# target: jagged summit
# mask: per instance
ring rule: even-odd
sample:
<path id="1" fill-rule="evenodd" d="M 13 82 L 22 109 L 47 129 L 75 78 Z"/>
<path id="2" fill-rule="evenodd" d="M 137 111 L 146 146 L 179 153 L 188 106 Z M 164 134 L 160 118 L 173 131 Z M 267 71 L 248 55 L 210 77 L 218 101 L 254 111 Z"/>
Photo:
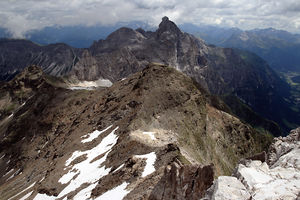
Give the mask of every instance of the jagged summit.
<path id="1" fill-rule="evenodd" d="M 255 55 L 237 50 L 210 46 L 190 34 L 182 33 L 175 23 L 164 17 L 158 28 L 155 32 L 122 28 L 113 33 L 105 40 L 100 40 L 96 42 L 88 49 L 61 48 L 57 45 L 46 47 L 36 45 L 12 44 L 5 42 L 0 42 L 0 59 L 5 57 L 5 62 L 0 62 L 0 77 L 11 77 L 20 69 L 32 64 L 39 64 L 46 73 L 57 76 L 64 76 L 82 81 L 95 81 L 101 78 L 115 82 L 143 69 L 151 62 L 164 64 L 175 68 L 194 78 L 198 83 L 212 94 L 217 95 L 231 95 L 254 110 L 263 117 L 276 121 L 284 130 L 288 130 L 292 126 L 300 123 L 299 115 L 288 102 L 290 89 L 265 62 Z M 277 126 L 272 122 L 265 122 L 254 120 L 250 123 L 247 115 L 242 116 L 239 110 L 236 114 L 255 127 L 263 127 L 270 131 L 277 129 L 276 136 L 281 134 Z M 231 100 L 227 103 L 234 106 Z"/>
<path id="2" fill-rule="evenodd" d="M 174 22 L 170 21 L 168 17 L 167 18 L 166 16 L 162 18 L 162 22 L 159 25 L 159 27 L 156 32 L 158 37 L 159 38 L 163 37 L 163 33 L 171 34 L 175 34 L 177 37 L 181 35 L 182 33 L 181 31 Z"/>

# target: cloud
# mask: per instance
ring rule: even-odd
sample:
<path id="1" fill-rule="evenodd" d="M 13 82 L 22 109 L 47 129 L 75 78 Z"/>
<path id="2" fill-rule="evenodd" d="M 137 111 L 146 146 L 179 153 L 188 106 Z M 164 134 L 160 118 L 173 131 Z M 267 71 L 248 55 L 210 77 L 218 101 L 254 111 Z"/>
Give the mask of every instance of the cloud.
<path id="1" fill-rule="evenodd" d="M 204 24 L 217 24 L 223 26 L 235 26 L 243 29 L 262 28 L 272 27 L 287 30 L 293 32 L 299 32 L 300 20 L 300 4 L 299 0 L 287 0 L 283 1 L 273 0 L 250 0 L 196 0 L 187 0 L 183 1 L 175 0 L 79 0 L 6 0 L 0 2 L 0 26 L 7 29 L 16 37 L 23 37 L 28 31 L 32 30 L 41 29 L 47 26 L 61 26 L 84 25 L 90 26 L 99 24 L 106 25 L 135 20 L 148 22 L 153 25 L 157 25 L 163 16 L 167 16 L 172 20 L 179 24 L 183 23 Z"/>

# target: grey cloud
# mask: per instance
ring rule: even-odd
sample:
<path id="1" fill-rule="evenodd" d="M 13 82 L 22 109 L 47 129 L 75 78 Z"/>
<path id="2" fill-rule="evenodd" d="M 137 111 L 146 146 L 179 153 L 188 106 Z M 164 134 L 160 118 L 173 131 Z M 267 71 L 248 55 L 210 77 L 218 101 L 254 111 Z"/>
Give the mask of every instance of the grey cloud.
<path id="1" fill-rule="evenodd" d="M 299 33 L 300 23 L 300 4 L 299 0 L 287 0 L 283 1 L 275 0 L 251 0 L 253 1 L 245 0 L 186 0 L 184 1 L 174 0 L 84 0 L 7 0 L 5 1 L 0 1 L 0 27 L 6 28 L 17 37 L 22 37 L 26 32 L 36 29 L 40 29 L 46 26 L 61 25 L 59 26 L 74 25 L 85 25 L 89 26 L 98 24 L 107 25 L 122 21 L 127 21 L 138 20 L 157 25 L 163 16 L 167 15 L 172 20 L 178 23 L 211 24 L 218 24 L 222 26 L 235 26 L 244 29 L 273 27 Z"/>

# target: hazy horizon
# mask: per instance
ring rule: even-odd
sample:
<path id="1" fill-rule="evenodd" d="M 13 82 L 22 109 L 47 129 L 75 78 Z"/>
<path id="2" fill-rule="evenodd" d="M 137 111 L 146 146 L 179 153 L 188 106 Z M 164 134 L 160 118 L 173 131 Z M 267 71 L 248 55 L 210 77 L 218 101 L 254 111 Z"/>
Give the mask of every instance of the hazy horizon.
<path id="1" fill-rule="evenodd" d="M 23 38 L 27 32 L 34 30 L 40 30 L 46 27 L 61 26 L 76 26 L 80 25 L 85 26 L 112 25 L 121 22 L 141 21 L 153 26 L 157 26 L 163 16 L 167 16 L 178 25 L 186 23 L 197 25 L 204 24 L 225 27 L 235 27 L 243 30 L 271 28 L 270 27 L 281 30 L 285 30 L 294 33 L 300 33 L 300 2 L 295 0 L 280 1 L 272 0 L 263 1 L 259 0 L 252 1 L 240 0 L 229 0 L 195 1 L 189 0 L 185 1 L 173 0 L 168 1 L 158 0 L 93 0 L 67 0 L 63 1 L 55 0 L 9 0 L 0 2 L 0 27 L 7 29 L 12 36 L 18 38 Z"/>

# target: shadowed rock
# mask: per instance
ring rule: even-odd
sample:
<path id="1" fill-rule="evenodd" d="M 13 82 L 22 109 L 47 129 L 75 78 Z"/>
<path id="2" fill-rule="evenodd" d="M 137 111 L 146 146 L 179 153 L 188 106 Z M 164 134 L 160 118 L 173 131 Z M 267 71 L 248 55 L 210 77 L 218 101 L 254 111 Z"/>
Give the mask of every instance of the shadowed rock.
<path id="1" fill-rule="evenodd" d="M 178 200 L 185 199 L 194 200 L 198 199 L 204 195 L 206 190 L 212 185 L 214 176 L 213 167 L 212 165 L 201 167 L 198 165 L 187 165 L 181 166 L 177 163 L 173 163 L 170 168 L 165 168 L 165 173 L 161 180 L 155 187 L 149 199 L 154 200 L 165 200 L 174 199 Z"/>

